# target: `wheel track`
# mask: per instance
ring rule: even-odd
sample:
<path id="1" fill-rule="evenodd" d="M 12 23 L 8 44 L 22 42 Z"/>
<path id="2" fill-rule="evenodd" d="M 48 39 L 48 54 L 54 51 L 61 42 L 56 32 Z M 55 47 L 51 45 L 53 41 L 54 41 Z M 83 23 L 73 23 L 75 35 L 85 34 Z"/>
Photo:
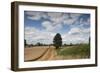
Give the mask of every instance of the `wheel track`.
<path id="1" fill-rule="evenodd" d="M 25 61 L 25 62 L 32 61 L 42 61 L 49 60 L 53 60 L 55 56 L 56 52 L 55 54 L 55 50 L 54 47 L 51 47 L 47 48 L 45 52 L 38 57 L 37 58 Z"/>

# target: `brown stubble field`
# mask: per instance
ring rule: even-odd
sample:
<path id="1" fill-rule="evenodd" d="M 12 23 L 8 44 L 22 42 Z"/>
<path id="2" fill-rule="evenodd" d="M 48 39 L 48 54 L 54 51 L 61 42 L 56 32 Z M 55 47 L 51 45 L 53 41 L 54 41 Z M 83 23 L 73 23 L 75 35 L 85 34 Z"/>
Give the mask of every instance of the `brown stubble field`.
<path id="1" fill-rule="evenodd" d="M 33 47 L 29 47 L 25 48 L 24 53 L 24 61 L 37 61 L 35 60 L 39 61 L 53 59 L 54 58 L 55 52 L 56 52 L 54 47 L 52 46 L 37 46 Z"/>

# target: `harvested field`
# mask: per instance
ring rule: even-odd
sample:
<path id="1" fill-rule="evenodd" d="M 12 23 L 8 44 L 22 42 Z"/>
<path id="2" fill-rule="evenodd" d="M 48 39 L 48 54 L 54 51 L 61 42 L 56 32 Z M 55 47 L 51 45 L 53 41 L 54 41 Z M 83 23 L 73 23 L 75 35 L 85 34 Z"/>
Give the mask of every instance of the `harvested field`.
<path id="1" fill-rule="evenodd" d="M 29 61 L 42 60 L 49 60 L 47 59 L 51 56 L 52 58 L 52 54 L 53 55 L 55 51 L 54 52 L 54 47 L 52 46 L 34 46 L 36 47 L 25 48 L 24 59 L 25 61 Z"/>

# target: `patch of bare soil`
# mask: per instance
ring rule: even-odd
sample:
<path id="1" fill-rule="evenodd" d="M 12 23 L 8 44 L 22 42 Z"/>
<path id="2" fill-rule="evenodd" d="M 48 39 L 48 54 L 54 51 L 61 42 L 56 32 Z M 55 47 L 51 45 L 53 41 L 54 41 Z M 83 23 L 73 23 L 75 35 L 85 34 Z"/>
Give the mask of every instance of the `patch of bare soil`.
<path id="1" fill-rule="evenodd" d="M 48 50 L 49 46 L 36 46 L 34 47 L 29 47 L 24 49 L 24 61 L 27 61 L 34 60 L 42 55 Z"/>

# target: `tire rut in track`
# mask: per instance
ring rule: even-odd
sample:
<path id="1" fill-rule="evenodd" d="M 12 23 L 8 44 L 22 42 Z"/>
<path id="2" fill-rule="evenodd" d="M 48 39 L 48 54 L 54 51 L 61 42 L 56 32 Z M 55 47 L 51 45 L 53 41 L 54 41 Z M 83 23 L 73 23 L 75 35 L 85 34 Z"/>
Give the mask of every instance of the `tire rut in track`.
<path id="1" fill-rule="evenodd" d="M 54 59 L 56 53 L 54 47 L 50 46 L 52 47 L 47 48 L 41 55 L 35 58 L 32 58 L 28 60 L 25 60 L 25 62 L 32 61 L 41 61 L 50 60 Z M 34 53 L 34 55 L 35 55 L 35 54 Z"/>

